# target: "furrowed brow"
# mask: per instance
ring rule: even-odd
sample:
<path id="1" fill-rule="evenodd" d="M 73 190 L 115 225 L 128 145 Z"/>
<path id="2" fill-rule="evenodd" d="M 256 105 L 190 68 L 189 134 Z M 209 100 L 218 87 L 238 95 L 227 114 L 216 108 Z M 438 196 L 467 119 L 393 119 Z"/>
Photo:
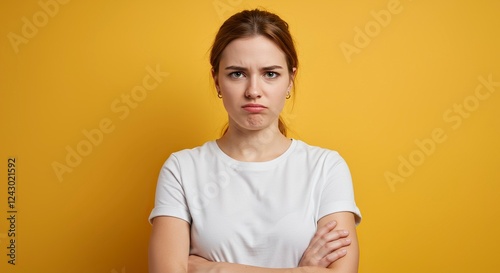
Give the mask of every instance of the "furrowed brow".
<path id="1" fill-rule="evenodd" d="M 273 66 L 264 67 L 261 69 L 265 71 L 272 70 L 283 69 L 283 67 L 278 65 L 271 65 Z"/>
<path id="2" fill-rule="evenodd" d="M 229 66 L 224 69 L 226 70 L 234 70 L 243 71 L 247 71 L 247 69 L 243 67 L 235 66 Z"/>
<path id="3" fill-rule="evenodd" d="M 232 70 L 245 71 L 249 70 L 247 68 L 238 66 L 229 66 L 224 68 L 226 69 L 224 70 Z M 278 65 L 271 65 L 273 66 L 262 67 L 261 70 L 266 71 L 272 70 L 283 69 L 283 67 Z"/>

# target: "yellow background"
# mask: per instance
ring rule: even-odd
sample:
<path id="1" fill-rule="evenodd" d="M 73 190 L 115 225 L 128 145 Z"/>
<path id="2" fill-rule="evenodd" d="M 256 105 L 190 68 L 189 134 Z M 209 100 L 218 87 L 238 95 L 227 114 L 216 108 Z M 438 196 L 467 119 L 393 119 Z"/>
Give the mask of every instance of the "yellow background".
<path id="1" fill-rule="evenodd" d="M 45 22 L 38 0 L 0 2 L 0 272 L 128 272 L 147 272 L 147 247 L 150 228 L 147 218 L 153 205 L 155 184 L 160 167 L 171 152 L 199 145 L 218 136 L 226 118 L 221 102 L 217 98 L 209 76 L 208 50 L 219 25 L 233 13 L 246 8 L 263 7 L 278 14 L 289 23 L 298 47 L 300 64 L 294 108 L 288 107 L 285 114 L 293 136 L 311 144 L 338 150 L 350 165 L 358 204 L 364 217 L 358 229 L 361 247 L 360 272 L 497 272 L 499 236 L 500 87 L 496 86 L 486 99 L 473 100 L 481 77 L 500 83 L 500 1 L 426 1 L 422 0 L 332 1 L 252 1 L 248 0 L 192 1 L 69 1 L 59 4 Z M 17 157 L 17 266 L 7 264 L 7 157 Z M 82 131 L 97 129 L 102 120 L 112 122 L 113 129 L 69 172 L 63 172 L 61 182 L 53 168 L 54 161 L 65 165 L 68 146 L 73 149 L 87 140 Z M 125 118 L 111 108 L 113 102 L 130 93 L 148 74 L 147 66 L 169 73 Z M 356 45 L 356 28 L 365 32 L 366 25 L 372 36 L 354 54 L 344 54 L 340 45 Z M 414 141 L 432 138 L 434 129 L 444 134 L 426 156 Z M 372 15 L 390 8 L 398 10 L 383 27 Z M 38 20 L 37 33 L 23 36 L 25 21 Z M 418 166 L 399 172 L 401 157 L 408 161 L 411 155 Z M 463 117 L 454 111 L 454 104 L 468 104 Z M 399 181 L 387 181 L 387 173 L 401 176 Z M 14 45 L 12 35 L 25 38 L 24 42 Z"/>

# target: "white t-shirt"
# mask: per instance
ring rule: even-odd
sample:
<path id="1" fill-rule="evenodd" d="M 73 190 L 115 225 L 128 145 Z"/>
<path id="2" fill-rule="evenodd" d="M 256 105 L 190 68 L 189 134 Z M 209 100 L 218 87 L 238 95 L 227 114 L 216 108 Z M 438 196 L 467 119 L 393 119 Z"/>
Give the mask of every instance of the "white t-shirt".
<path id="1" fill-rule="evenodd" d="M 354 212 L 357 224 L 361 220 L 361 214 L 355 203 L 350 172 L 345 162 L 337 152 L 308 145 L 300 140 L 292 140 L 292 144 L 285 153 L 272 160 L 264 162 L 242 162 L 229 157 L 220 149 L 215 141 L 210 141 L 199 147 L 180 151 L 172 154 L 162 167 L 157 184 L 155 206 L 150 215 L 149 220 L 157 216 L 173 216 L 191 223 L 191 253 L 215 262 L 227 262 L 272 268 L 287 268 L 296 267 L 316 230 L 318 220 L 328 214 L 344 211 Z"/>

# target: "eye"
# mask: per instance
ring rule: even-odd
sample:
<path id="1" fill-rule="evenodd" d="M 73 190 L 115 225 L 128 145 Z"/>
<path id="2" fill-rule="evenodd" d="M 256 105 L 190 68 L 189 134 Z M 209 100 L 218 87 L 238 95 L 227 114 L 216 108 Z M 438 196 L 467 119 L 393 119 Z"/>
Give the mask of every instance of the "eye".
<path id="1" fill-rule="evenodd" d="M 244 74 L 243 73 L 239 71 L 234 71 L 236 72 L 232 72 L 228 75 L 232 78 L 239 79 L 239 78 L 243 78 L 244 76 Z"/>
<path id="2" fill-rule="evenodd" d="M 267 78 L 274 79 L 272 78 L 277 78 L 280 74 L 276 72 L 271 71 L 267 71 L 269 72 L 266 72 L 264 76 Z"/>

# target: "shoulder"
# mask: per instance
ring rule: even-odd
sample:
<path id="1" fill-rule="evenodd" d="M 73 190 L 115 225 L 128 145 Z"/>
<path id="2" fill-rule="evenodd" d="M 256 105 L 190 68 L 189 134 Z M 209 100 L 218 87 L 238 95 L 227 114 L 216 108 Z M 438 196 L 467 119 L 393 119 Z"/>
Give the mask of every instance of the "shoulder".
<path id="1" fill-rule="evenodd" d="M 208 141 L 201 145 L 196 147 L 183 149 L 175 152 L 170 155 L 180 159 L 195 158 L 199 158 L 200 155 L 204 155 L 206 154 L 213 153 L 213 146 L 216 142 L 212 140 L 213 141 Z"/>
<path id="2" fill-rule="evenodd" d="M 297 142 L 296 153 L 306 157 L 307 160 L 318 161 L 325 163 L 334 165 L 339 164 L 345 164 L 345 161 L 339 153 L 338 151 L 322 147 L 311 145 L 303 141 L 299 140 L 293 140 Z"/>
<path id="3" fill-rule="evenodd" d="M 200 162 L 204 162 L 209 161 L 214 158 L 214 153 L 215 153 L 213 145 L 215 145 L 215 141 L 208 141 L 201 145 L 196 147 L 183 149 L 172 153 L 170 155 L 164 163 L 164 167 L 171 167 L 180 168 L 181 164 L 183 166 L 195 164 L 199 164 Z"/>

